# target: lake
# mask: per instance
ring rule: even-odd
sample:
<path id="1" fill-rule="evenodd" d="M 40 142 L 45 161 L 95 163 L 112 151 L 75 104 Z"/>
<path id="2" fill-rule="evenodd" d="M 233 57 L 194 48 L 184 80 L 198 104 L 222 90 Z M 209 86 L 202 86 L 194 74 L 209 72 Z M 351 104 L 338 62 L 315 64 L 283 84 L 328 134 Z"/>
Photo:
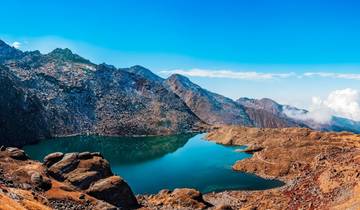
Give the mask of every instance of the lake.
<path id="1" fill-rule="evenodd" d="M 156 193 L 162 189 L 187 188 L 194 188 L 199 190 L 204 193 L 221 191 L 226 190 L 261 190 L 282 186 L 284 184 L 277 180 L 269 180 L 261 178 L 252 174 L 237 172 L 233 171 L 231 167 L 238 160 L 251 157 L 251 155 L 241 152 L 237 152 L 234 150 L 244 148 L 240 146 L 226 146 L 203 140 L 204 134 L 187 134 L 182 135 L 147 137 L 114 137 L 84 136 L 68 137 L 44 140 L 34 145 L 25 146 L 24 149 L 31 158 L 42 161 L 47 154 L 58 151 L 66 153 L 70 152 L 97 151 L 102 153 L 105 158 L 109 161 L 113 172 L 125 179 L 136 194 L 143 194 Z"/>

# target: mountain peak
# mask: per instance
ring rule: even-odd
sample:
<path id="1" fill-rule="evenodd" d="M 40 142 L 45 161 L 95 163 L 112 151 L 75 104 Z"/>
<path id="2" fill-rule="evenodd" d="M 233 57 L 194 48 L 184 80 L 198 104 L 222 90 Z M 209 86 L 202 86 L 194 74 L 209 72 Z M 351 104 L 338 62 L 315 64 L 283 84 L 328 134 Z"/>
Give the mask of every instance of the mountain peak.
<path id="1" fill-rule="evenodd" d="M 0 40 L 0 63 L 1 63 L 8 60 L 20 58 L 23 54 L 23 52 L 11 46 L 4 42 L 5 41 Z"/>
<path id="2" fill-rule="evenodd" d="M 70 49 L 66 48 L 62 49 L 63 48 L 57 48 L 55 49 L 47 55 L 51 57 L 51 58 L 60 59 L 65 61 L 69 61 L 81 63 L 91 63 L 90 61 L 72 52 Z"/>
<path id="3" fill-rule="evenodd" d="M 125 70 L 129 72 L 134 74 L 139 75 L 150 80 L 161 83 L 165 80 L 164 79 L 155 74 L 150 70 L 142 66 L 138 65 L 135 65 L 131 67 L 126 69 Z"/>
<path id="4" fill-rule="evenodd" d="M 11 47 L 9 45 L 4 42 L 4 41 L 0 39 L 0 47 L 7 46 Z"/>

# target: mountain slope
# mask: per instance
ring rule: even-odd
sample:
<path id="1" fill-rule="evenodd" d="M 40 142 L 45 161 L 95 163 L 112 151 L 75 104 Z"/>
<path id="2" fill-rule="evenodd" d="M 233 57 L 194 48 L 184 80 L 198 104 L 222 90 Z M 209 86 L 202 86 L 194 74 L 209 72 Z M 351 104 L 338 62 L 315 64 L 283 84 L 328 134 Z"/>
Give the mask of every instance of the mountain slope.
<path id="1" fill-rule="evenodd" d="M 33 143 L 37 138 L 49 136 L 46 118 L 43 114 L 43 108 L 38 99 L 35 95 L 29 92 L 24 88 L 22 86 L 20 81 L 11 73 L 7 67 L 0 65 L 0 135 L 1 145 L 13 145 L 14 142 L 21 145 L 27 143 Z"/>
<path id="2" fill-rule="evenodd" d="M 122 70 L 128 71 L 129 72 L 143 77 L 155 82 L 161 83 L 165 80 L 164 79 L 155 74 L 150 70 L 143 67 L 139 65 L 136 65 L 129 68 L 123 68 Z"/>
<path id="3" fill-rule="evenodd" d="M 296 117 L 301 115 L 305 116 L 309 111 L 303 109 L 299 109 L 295 107 L 280 104 L 270 99 L 266 98 L 262 99 L 257 99 L 241 98 L 236 101 L 249 109 L 255 109 L 257 113 L 264 111 L 268 113 L 272 113 L 274 115 L 279 119 L 282 119 L 288 127 L 292 127 L 296 126 L 312 128 L 312 129 L 324 131 L 347 131 L 356 133 L 360 133 L 360 123 L 349 119 L 333 116 L 330 121 L 326 123 L 322 123 L 315 121 L 310 118 L 304 117 Z"/>
<path id="4" fill-rule="evenodd" d="M 216 124 L 235 124 L 242 125 L 251 126 L 253 125 L 247 114 L 242 106 L 236 103 L 232 100 L 223 96 L 208 91 L 193 83 L 187 78 L 181 75 L 175 74 L 166 79 L 164 82 L 168 88 L 179 96 L 198 117 L 207 123 L 215 125 Z"/>
<path id="5" fill-rule="evenodd" d="M 161 84 L 145 77 L 104 64 L 97 65 L 73 53 L 68 49 L 56 49 L 50 53 L 44 55 L 37 51 L 31 52 L 22 52 L 5 45 L 0 45 L 0 60 L 9 73 L 2 75 L 2 81 L 9 81 L 8 83 L 2 82 L 2 100 L 9 108 L 0 110 L 1 120 L 7 122 L 13 121 L 18 123 L 11 123 L 4 129 L 0 129 L 0 135 L 5 135 L 5 131 L 11 134 L 16 133 L 23 125 L 20 121 L 28 120 L 29 124 L 33 120 L 42 119 L 38 122 L 45 122 L 42 126 L 46 128 L 48 136 L 59 136 L 83 134 L 116 135 L 155 135 L 191 132 L 203 123 L 186 105 L 177 95 L 170 91 Z M 37 111 L 32 113 L 27 119 L 21 111 L 18 116 L 7 114 L 20 110 L 16 104 L 24 102 L 10 100 L 12 95 L 31 95 Z M 44 136 L 41 126 L 33 126 L 23 134 L 31 134 L 31 142 Z M 13 135 L 6 135 L 11 142 L 6 142 L 6 145 L 23 145 L 24 142 L 20 141 Z M 8 54 L 9 50 L 13 52 L 13 57 Z M 10 81 L 10 74 L 13 78 Z M 14 91 L 4 91 L 9 89 Z"/>

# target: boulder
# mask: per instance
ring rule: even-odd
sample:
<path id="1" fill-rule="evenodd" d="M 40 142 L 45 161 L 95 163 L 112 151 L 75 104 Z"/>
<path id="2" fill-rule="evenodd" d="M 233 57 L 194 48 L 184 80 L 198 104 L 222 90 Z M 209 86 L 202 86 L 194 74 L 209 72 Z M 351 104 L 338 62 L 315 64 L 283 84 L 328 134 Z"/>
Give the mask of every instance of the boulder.
<path id="1" fill-rule="evenodd" d="M 42 176 L 39 172 L 35 171 L 33 172 L 32 172 L 30 180 L 31 180 L 31 182 L 34 186 L 44 190 L 46 190 L 50 189 L 52 185 L 50 180 L 49 179 Z"/>
<path id="2" fill-rule="evenodd" d="M 13 147 L 9 147 L 6 149 L 8 152 L 10 157 L 17 160 L 28 160 L 29 158 L 25 153 L 23 150 Z"/>
<path id="3" fill-rule="evenodd" d="M 65 180 L 65 174 L 69 172 L 76 169 L 80 161 L 79 161 L 78 157 L 78 153 L 68 153 L 64 155 L 62 159 L 54 164 L 50 167 L 48 169 L 49 174 L 53 177 L 58 180 L 63 181 Z"/>
<path id="4" fill-rule="evenodd" d="M 101 177 L 99 173 L 95 171 L 90 171 L 88 172 L 78 173 L 74 173 L 70 175 L 67 179 L 70 183 L 78 188 L 83 190 L 88 188 L 91 184 L 100 179 L 101 179 Z"/>
<path id="5" fill-rule="evenodd" d="M 135 208 L 139 206 L 139 205 L 132 191 L 128 185 L 121 177 L 117 176 L 113 176 L 103 179 L 100 180 L 95 183 L 87 190 L 87 194 L 88 194 L 94 197 L 105 201 L 118 207 L 125 208 Z"/>
<path id="6" fill-rule="evenodd" d="M 64 156 L 64 154 L 60 152 L 54 152 L 56 153 L 52 153 L 48 155 L 44 158 L 44 164 L 46 167 L 50 167 L 51 166 L 55 163 L 61 160 Z"/>

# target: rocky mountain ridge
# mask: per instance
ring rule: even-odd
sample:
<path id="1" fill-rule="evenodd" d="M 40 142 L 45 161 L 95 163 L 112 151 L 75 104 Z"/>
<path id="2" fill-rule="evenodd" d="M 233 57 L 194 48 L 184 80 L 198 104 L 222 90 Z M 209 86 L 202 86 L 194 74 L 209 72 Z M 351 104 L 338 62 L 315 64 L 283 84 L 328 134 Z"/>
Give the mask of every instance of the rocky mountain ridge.
<path id="1" fill-rule="evenodd" d="M 1 110 L 0 118 L 2 135 L 6 134 L 6 139 L 14 140 L 3 144 L 10 145 L 22 145 L 43 137 L 92 134 L 103 135 L 119 135 L 123 136 L 140 135 L 160 135 L 191 132 L 195 131 L 204 124 L 186 105 L 178 96 L 167 89 L 161 84 L 133 73 L 104 64 L 97 65 L 73 53 L 68 49 L 56 49 L 48 54 L 44 55 L 37 51 L 29 52 L 22 52 L 5 44 L 0 44 L 1 75 L 0 92 L 0 98 L 5 99 L 0 102 L 0 107 L 7 107 Z M 13 136 L 23 126 L 27 129 L 23 132 Z M 29 114 L 20 111 L 30 106 Z M 39 122 L 33 125 L 30 121 Z M 11 115 L 11 113 L 18 113 L 18 115 Z M 12 100 L 11 94 L 15 95 Z"/>
<path id="2" fill-rule="evenodd" d="M 356 133 L 360 133 L 360 122 L 358 122 L 348 119 L 335 116 L 332 116 L 330 121 L 326 123 L 324 122 L 318 122 L 310 118 L 297 116 L 305 116 L 310 112 L 304 109 L 299 109 L 295 107 L 287 105 L 283 105 L 278 103 L 271 99 L 265 98 L 259 99 L 240 98 L 236 101 L 249 109 L 254 109 L 257 113 L 262 111 L 273 114 L 279 119 L 283 120 L 287 126 L 278 126 L 281 127 L 307 127 L 315 130 L 326 131 L 347 131 Z M 294 112 L 296 114 L 290 114 Z M 261 127 L 260 125 L 255 127 Z M 266 127 L 271 127 L 269 126 L 263 126 Z"/>
<path id="3" fill-rule="evenodd" d="M 44 138 L 73 135 L 88 135 L 86 134 L 118 136 L 155 135 L 164 135 L 205 130 L 214 125 L 237 125 L 266 128 L 295 127 L 307 127 L 319 130 L 360 132 L 360 123 L 346 119 L 336 117 L 328 124 L 322 124 L 309 120 L 299 120 L 286 115 L 285 110 L 292 110 L 303 113 L 308 111 L 280 104 L 270 99 L 255 99 L 241 98 L 236 101 L 218 94 L 209 91 L 195 84 L 183 75 L 174 74 L 165 80 L 144 67 L 138 65 L 127 68 L 119 68 L 106 64 L 96 64 L 74 53 L 69 49 L 56 49 L 47 54 L 42 54 L 38 51 L 23 52 L 8 45 L 0 40 L 0 109 L 0 134 L 7 140 L 2 144 L 20 146 Z"/>

